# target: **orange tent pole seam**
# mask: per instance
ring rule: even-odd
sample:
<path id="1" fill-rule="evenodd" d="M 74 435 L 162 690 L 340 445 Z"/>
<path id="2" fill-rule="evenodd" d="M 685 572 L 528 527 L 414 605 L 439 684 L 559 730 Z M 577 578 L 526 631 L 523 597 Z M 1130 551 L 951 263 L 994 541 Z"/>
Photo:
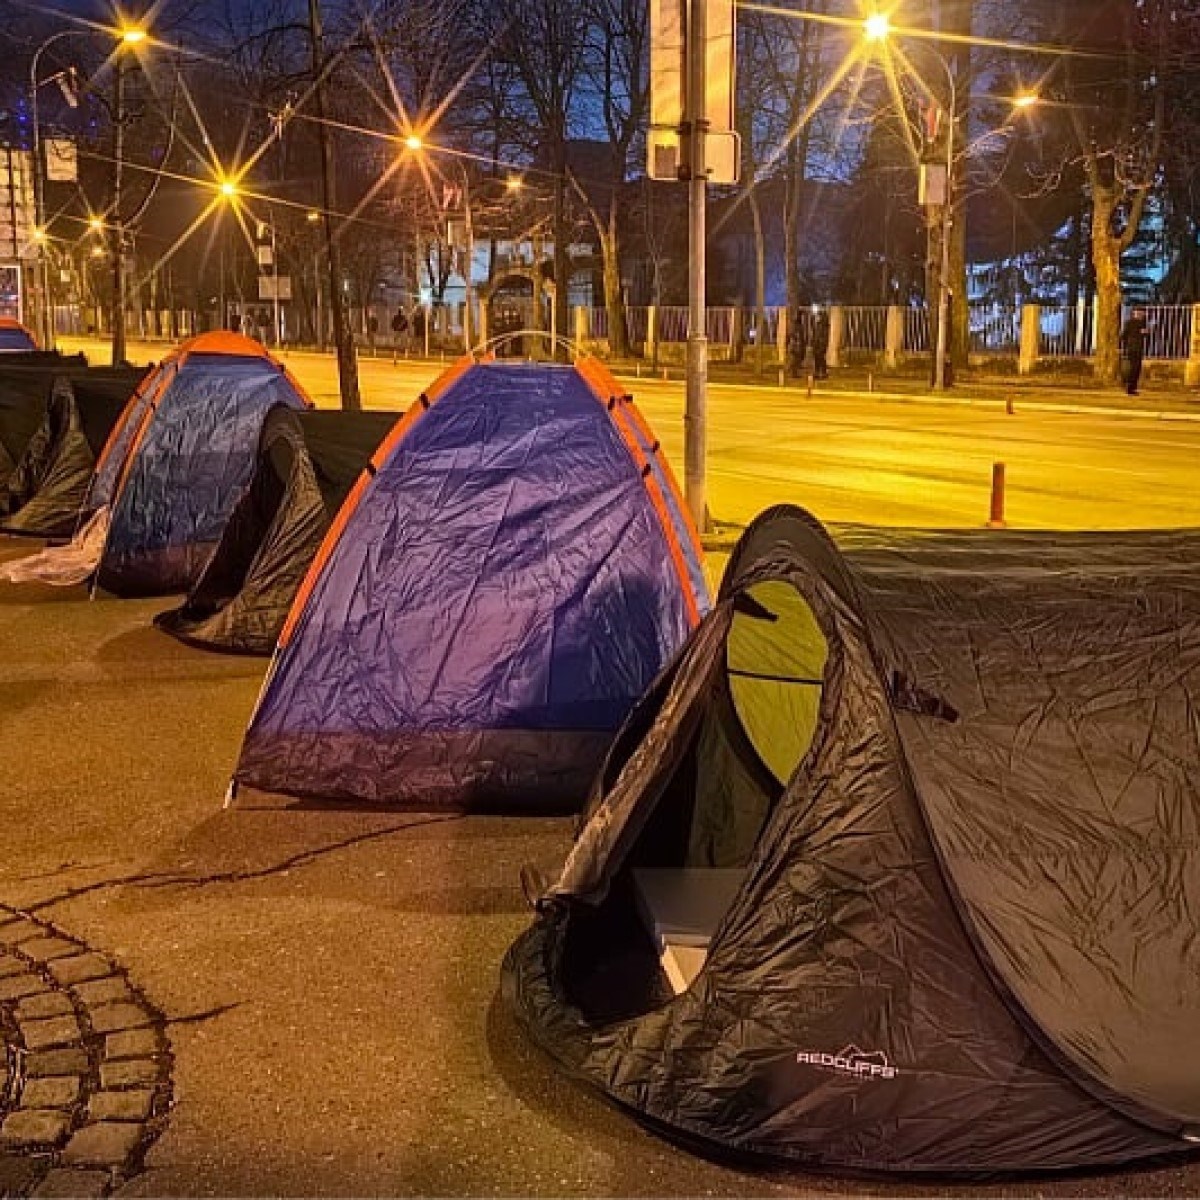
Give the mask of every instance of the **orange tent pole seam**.
<path id="1" fill-rule="evenodd" d="M 277 653 L 287 646 L 320 576 L 370 483 L 410 429 L 432 405 L 475 361 L 468 355 L 454 364 L 440 375 L 426 392 L 404 413 L 372 456 L 368 468 L 363 471 L 335 517 L 313 560 L 295 597 L 277 643 Z"/>
<path id="2" fill-rule="evenodd" d="M 625 416 L 621 411 L 622 403 L 617 396 L 605 397 L 604 390 L 606 371 L 596 372 L 589 369 L 589 359 L 581 359 L 576 364 L 576 368 L 612 420 L 613 424 L 638 468 L 640 477 L 657 515 L 683 591 L 690 624 L 694 627 L 701 621 L 698 600 L 694 593 L 684 553 L 663 495 L 650 464 Z M 609 398 L 616 402 L 609 407 Z"/>

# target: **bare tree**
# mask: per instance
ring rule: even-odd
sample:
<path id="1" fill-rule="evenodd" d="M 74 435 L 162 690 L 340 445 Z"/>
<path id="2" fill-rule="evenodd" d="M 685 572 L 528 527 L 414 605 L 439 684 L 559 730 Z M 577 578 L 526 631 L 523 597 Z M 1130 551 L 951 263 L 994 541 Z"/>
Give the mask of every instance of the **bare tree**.
<path id="1" fill-rule="evenodd" d="M 515 67 L 534 127 L 528 131 L 543 149 L 553 194 L 552 206 L 554 303 L 555 325 L 560 336 L 567 330 L 569 289 L 571 272 L 569 248 L 571 229 L 567 204 L 568 141 L 572 131 L 571 122 L 587 47 L 587 25 L 581 20 L 577 5 L 567 0 L 514 0 L 504 7 L 509 21 L 501 45 L 501 53 Z M 556 344 L 555 357 L 563 356 Z"/>

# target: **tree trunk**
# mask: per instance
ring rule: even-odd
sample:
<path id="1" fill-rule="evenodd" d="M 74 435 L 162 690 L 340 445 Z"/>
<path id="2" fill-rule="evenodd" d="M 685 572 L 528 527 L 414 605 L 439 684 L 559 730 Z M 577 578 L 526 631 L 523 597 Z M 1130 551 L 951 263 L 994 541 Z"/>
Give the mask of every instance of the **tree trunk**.
<path id="1" fill-rule="evenodd" d="M 1121 237 L 1114 237 L 1111 231 L 1116 201 L 1114 190 L 1107 186 L 1092 186 L 1092 259 L 1096 283 L 1095 336 L 1095 373 L 1097 380 L 1105 384 L 1117 384 L 1120 380 L 1120 363 L 1119 342 L 1121 315 L 1121 259 L 1123 244 Z"/>
<path id="2" fill-rule="evenodd" d="M 790 319 L 794 319 L 802 304 L 799 256 L 799 219 L 801 182 L 804 165 L 800 157 L 795 139 L 788 148 L 784 194 L 783 231 L 787 307 Z"/>
<path id="3" fill-rule="evenodd" d="M 342 289 L 341 251 L 334 227 L 334 212 L 337 204 L 335 159 L 329 126 L 326 122 L 325 70 L 319 0 L 309 0 L 309 14 L 314 113 L 316 117 L 321 169 L 322 220 L 329 276 L 330 317 L 332 325 L 338 370 L 342 409 L 356 411 L 362 408 L 354 339 L 348 322 Z"/>
<path id="4" fill-rule="evenodd" d="M 621 279 L 620 239 L 617 216 L 616 188 L 614 191 L 608 216 L 607 228 L 599 233 L 603 264 L 603 287 L 608 329 L 609 354 L 615 358 L 627 358 L 630 353 L 630 347 Z"/>
<path id="5" fill-rule="evenodd" d="M 762 374 L 765 368 L 764 356 L 766 335 L 765 302 L 765 241 L 761 211 L 756 189 L 751 187 L 748 197 L 752 217 L 755 247 L 755 373 Z"/>

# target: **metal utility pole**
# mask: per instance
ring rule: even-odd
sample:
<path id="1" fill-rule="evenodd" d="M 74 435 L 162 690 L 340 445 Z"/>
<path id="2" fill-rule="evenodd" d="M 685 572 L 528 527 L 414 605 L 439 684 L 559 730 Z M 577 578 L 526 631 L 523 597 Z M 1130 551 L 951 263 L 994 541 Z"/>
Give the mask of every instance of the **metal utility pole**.
<path id="1" fill-rule="evenodd" d="M 707 184 L 705 146 L 708 127 L 706 97 L 706 56 L 707 0 L 691 0 L 687 16 L 687 69 L 685 125 L 689 134 L 689 303 L 685 405 L 685 496 L 696 528 L 703 532 L 707 527 L 707 496 L 706 485 L 708 350 L 706 296 Z"/>
<path id="2" fill-rule="evenodd" d="M 340 249 L 335 233 L 333 216 L 336 206 L 335 168 L 331 138 L 326 119 L 327 115 L 320 0 L 309 0 L 309 12 L 314 106 L 320 150 L 322 182 L 322 217 L 329 278 L 330 315 L 337 360 L 342 408 L 348 410 L 360 410 L 362 406 L 354 341 L 346 316 L 342 284 Z"/>
<path id="3" fill-rule="evenodd" d="M 948 122 L 945 200 L 942 211 L 941 230 L 941 258 L 939 270 L 939 295 L 935 385 L 937 391 L 947 390 L 947 357 L 949 346 L 949 281 L 951 261 L 951 237 L 953 221 L 954 129 L 956 117 L 954 104 L 952 99 L 950 118 Z"/>
<path id="4" fill-rule="evenodd" d="M 948 84 L 948 99 L 944 196 L 941 214 L 941 237 L 939 275 L 938 319 L 936 345 L 936 357 L 934 377 L 935 390 L 942 391 L 947 390 L 947 356 L 949 347 L 951 240 L 955 199 L 954 191 L 956 122 L 958 118 L 957 83 L 952 68 L 938 56 L 945 70 Z"/>
<path id="5" fill-rule="evenodd" d="M 125 73 L 123 54 L 118 50 L 114 59 L 113 105 L 113 188 L 111 216 L 113 231 L 113 261 L 111 325 L 111 361 L 114 366 L 122 365 L 126 361 L 127 349 L 125 318 L 125 267 L 124 263 L 125 229 L 122 213 L 122 199 L 125 115 L 124 111 Z"/>
<path id="6" fill-rule="evenodd" d="M 736 24 L 734 0 L 650 0 L 650 128 L 647 140 L 648 172 L 651 179 L 688 181 L 689 189 L 689 307 L 685 398 L 685 487 L 688 509 L 699 531 L 708 527 L 706 466 L 708 357 L 706 290 L 707 184 L 735 184 L 739 178 L 740 152 L 734 109 L 735 90 Z"/>

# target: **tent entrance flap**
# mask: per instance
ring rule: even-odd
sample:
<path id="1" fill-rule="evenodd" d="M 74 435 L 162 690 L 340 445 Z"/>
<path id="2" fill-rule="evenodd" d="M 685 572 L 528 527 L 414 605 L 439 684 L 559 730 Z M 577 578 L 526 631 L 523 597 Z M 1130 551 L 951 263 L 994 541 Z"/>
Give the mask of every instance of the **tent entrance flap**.
<path id="1" fill-rule="evenodd" d="M 703 968 L 710 945 L 735 900 L 757 843 L 785 786 L 803 764 L 817 735 L 830 646 L 810 605 L 791 582 L 771 579 L 751 586 L 733 600 L 733 614 L 717 671 L 713 673 L 693 740 L 631 851 L 608 903 L 636 910 L 643 942 L 648 937 L 653 946 L 653 961 L 670 987 L 649 988 L 646 993 L 661 1001 L 686 990 Z M 647 970 L 652 958 L 643 953 L 639 959 Z"/>

